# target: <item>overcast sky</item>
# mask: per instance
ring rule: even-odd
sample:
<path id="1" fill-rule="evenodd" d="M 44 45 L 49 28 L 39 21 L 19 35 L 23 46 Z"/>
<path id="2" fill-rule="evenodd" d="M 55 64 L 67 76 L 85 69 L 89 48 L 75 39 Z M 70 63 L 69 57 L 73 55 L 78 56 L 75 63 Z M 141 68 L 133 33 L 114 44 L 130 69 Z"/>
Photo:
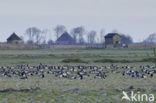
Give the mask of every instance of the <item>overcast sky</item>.
<path id="1" fill-rule="evenodd" d="M 81 26 L 81 25 L 85 27 L 88 31 L 91 30 L 96 30 L 99 32 L 101 28 L 105 29 L 105 33 L 111 32 L 115 29 L 120 32 L 122 33 L 131 35 L 134 39 L 134 41 L 140 41 L 144 39 L 150 34 L 156 32 L 156 0 L 0 0 L 0 41 L 6 41 L 7 37 L 13 32 L 15 32 L 20 36 L 24 34 L 25 30 L 29 27 L 35 26 L 42 29 L 46 29 L 45 28 L 53 30 L 54 27 L 58 24 L 62 24 L 66 26 L 69 32 L 72 27 Z"/>

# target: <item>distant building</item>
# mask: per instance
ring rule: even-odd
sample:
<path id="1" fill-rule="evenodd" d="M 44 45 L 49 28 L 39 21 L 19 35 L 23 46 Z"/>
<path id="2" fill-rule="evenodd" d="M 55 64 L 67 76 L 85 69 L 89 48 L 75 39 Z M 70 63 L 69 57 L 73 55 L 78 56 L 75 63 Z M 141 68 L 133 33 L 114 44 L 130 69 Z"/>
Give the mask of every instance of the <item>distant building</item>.
<path id="1" fill-rule="evenodd" d="M 108 33 L 105 37 L 105 46 L 108 47 L 121 47 L 121 43 L 122 45 L 121 40 L 122 40 L 121 36 L 117 33 Z"/>
<path id="2" fill-rule="evenodd" d="M 75 40 L 66 32 L 65 32 L 56 40 L 56 44 L 61 45 L 71 45 L 75 43 Z"/>
<path id="3" fill-rule="evenodd" d="M 22 43 L 22 39 L 19 37 L 14 33 L 7 39 L 7 43 L 16 44 L 21 44 Z"/>

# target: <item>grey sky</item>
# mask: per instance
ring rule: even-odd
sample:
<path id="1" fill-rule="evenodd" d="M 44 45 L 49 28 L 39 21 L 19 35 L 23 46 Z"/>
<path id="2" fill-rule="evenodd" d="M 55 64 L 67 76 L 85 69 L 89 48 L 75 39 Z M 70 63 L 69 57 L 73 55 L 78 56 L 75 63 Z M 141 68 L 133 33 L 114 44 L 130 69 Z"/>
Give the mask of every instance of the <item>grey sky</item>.
<path id="1" fill-rule="evenodd" d="M 57 24 L 62 24 L 66 26 L 69 31 L 72 27 L 74 27 L 82 25 L 89 31 L 90 30 L 96 30 L 99 32 L 101 28 L 105 29 L 106 33 L 110 32 L 115 29 L 122 33 L 128 34 L 132 36 L 133 37 L 135 41 L 140 41 L 147 37 L 150 34 L 156 32 L 156 0 L 0 0 L 0 37 L 1 35 L 0 41 L 6 41 L 6 39 L 12 32 L 16 32 L 19 35 L 23 35 L 23 34 L 28 27 L 36 26 L 42 29 L 47 28 L 52 30 Z"/>

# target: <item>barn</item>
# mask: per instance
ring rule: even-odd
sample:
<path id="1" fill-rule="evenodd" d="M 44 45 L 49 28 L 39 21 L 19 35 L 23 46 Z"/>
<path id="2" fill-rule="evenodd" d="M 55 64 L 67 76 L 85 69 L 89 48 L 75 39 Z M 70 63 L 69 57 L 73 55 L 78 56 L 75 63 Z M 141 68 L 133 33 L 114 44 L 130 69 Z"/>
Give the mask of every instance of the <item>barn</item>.
<path id="1" fill-rule="evenodd" d="M 108 33 L 105 37 L 105 45 L 107 48 L 110 47 L 114 48 L 117 47 L 121 47 L 122 42 L 121 44 L 122 37 L 117 33 Z"/>
<path id="2" fill-rule="evenodd" d="M 71 45 L 75 43 L 75 40 L 71 37 L 69 33 L 65 32 L 56 40 L 56 44 L 61 45 Z"/>
<path id="3" fill-rule="evenodd" d="M 12 36 L 8 37 L 7 42 L 7 43 L 14 44 L 21 44 L 22 43 L 22 39 L 18 36 L 17 37 L 16 33 L 14 33 L 10 35 Z"/>

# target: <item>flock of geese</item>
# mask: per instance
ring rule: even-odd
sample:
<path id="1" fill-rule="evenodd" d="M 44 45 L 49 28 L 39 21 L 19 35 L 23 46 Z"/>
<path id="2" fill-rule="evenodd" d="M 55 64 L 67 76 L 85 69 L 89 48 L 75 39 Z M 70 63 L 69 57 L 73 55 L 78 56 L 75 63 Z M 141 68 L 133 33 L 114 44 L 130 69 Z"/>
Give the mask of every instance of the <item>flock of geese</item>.
<path id="1" fill-rule="evenodd" d="M 7 77 L 9 78 L 14 77 L 18 77 L 21 79 L 29 79 L 30 77 L 35 75 L 41 78 L 47 77 L 45 76 L 48 74 L 50 74 L 60 78 L 77 79 L 83 79 L 88 77 L 95 78 L 93 79 L 97 78 L 104 79 L 111 74 L 121 74 L 122 76 L 126 76 L 134 78 L 152 78 L 156 72 L 156 66 L 149 65 L 137 67 L 133 66 L 125 65 L 123 66 L 115 65 L 99 66 L 83 66 L 85 65 L 73 66 L 66 65 L 60 66 L 52 66 L 44 65 L 41 63 L 37 66 L 22 65 L 10 66 L 0 66 L 0 78 L 3 77 Z"/>

